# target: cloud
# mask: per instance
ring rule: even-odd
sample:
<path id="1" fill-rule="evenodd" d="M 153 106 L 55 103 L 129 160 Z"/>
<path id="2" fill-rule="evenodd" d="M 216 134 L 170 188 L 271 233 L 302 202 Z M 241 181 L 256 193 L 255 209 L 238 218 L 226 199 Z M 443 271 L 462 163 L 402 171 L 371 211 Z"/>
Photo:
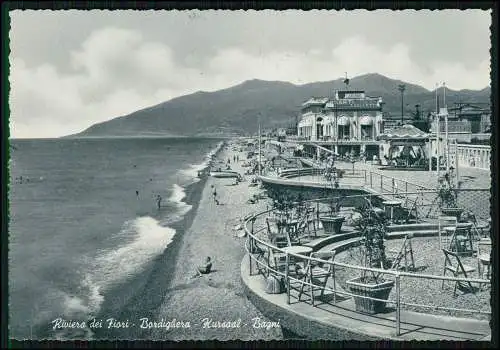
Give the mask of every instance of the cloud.
<path id="1" fill-rule="evenodd" d="M 118 27 L 104 27 L 90 33 L 80 46 L 68 53 L 69 69 L 63 70 L 54 64 L 29 65 L 22 57 L 12 56 L 10 80 L 11 86 L 11 137 L 55 137 L 78 132 L 97 122 L 103 121 L 153 105 L 175 97 L 200 90 L 211 91 L 222 89 L 249 79 L 280 80 L 299 84 L 336 79 L 343 76 L 346 71 L 352 76 L 375 72 L 412 83 L 419 83 L 429 89 L 433 89 L 436 82 L 446 81 L 449 88 L 461 88 L 480 89 L 489 84 L 489 60 L 485 60 L 474 66 L 466 67 L 460 62 L 436 61 L 429 67 L 422 67 L 413 61 L 410 47 L 403 42 L 395 42 L 389 47 L 379 47 L 360 35 L 347 36 L 337 45 L 333 47 L 326 45 L 305 50 L 293 50 L 280 47 L 264 51 L 247 50 L 239 46 L 220 47 L 197 63 L 176 60 L 174 51 L 170 46 L 160 41 L 146 37 L 141 31 Z"/>

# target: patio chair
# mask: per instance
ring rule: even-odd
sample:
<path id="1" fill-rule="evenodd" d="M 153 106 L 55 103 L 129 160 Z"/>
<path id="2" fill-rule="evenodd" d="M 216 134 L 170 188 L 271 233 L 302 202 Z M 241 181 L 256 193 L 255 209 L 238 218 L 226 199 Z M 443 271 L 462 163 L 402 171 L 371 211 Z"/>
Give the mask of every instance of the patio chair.
<path id="1" fill-rule="evenodd" d="M 271 248 L 269 249 L 268 262 L 269 266 L 275 270 L 279 272 L 284 273 L 286 269 L 286 254 L 279 251 L 275 251 L 275 250 Z"/>
<path id="2" fill-rule="evenodd" d="M 444 268 L 443 273 L 445 277 L 447 272 L 451 272 L 454 277 L 459 278 L 468 278 L 468 274 L 474 272 L 475 268 L 462 264 L 462 263 L 458 255 L 446 249 L 442 249 L 445 256 Z M 470 281 L 465 282 L 459 281 L 455 281 L 453 295 L 456 296 L 456 290 L 458 286 L 463 286 L 463 283 L 466 283 L 470 291 L 474 292 L 475 294 L 475 290 Z M 445 288 L 444 287 L 445 280 L 443 280 L 441 289 Z"/>
<path id="3" fill-rule="evenodd" d="M 450 235 L 453 235 L 455 229 L 457 225 L 457 218 L 454 216 L 439 216 L 438 219 L 439 244 L 440 248 L 448 246 L 449 242 Z M 446 228 L 452 228 L 451 231 Z"/>
<path id="4" fill-rule="evenodd" d="M 267 266 L 269 262 L 269 258 L 271 249 L 266 246 L 261 244 L 254 240 L 253 240 L 251 245 L 249 248 L 250 253 L 252 253 L 255 258 L 255 262 L 259 273 L 264 273 L 262 274 L 266 275 L 267 268 L 263 265 L 258 262 L 264 262 Z"/>
<path id="5" fill-rule="evenodd" d="M 492 245 L 491 240 L 487 239 L 483 239 L 478 242 L 477 247 L 478 273 L 480 278 L 489 279 L 491 278 L 491 251 Z M 478 287 L 482 290 L 482 284 Z"/>
<path id="6" fill-rule="evenodd" d="M 290 239 L 286 231 L 287 230 L 281 229 L 276 230 L 278 231 L 272 231 L 271 226 L 268 218 L 266 218 L 267 231 L 269 240 L 272 244 L 279 248 L 285 247 L 291 245 Z"/>
<path id="7" fill-rule="evenodd" d="M 453 251 L 459 255 L 472 255 L 474 250 L 472 240 L 472 223 L 459 223 L 455 228 L 451 240 L 449 247 L 449 250 Z"/>
<path id="8" fill-rule="evenodd" d="M 485 237 L 489 236 L 489 223 L 485 221 L 478 221 L 476 215 L 474 214 L 469 214 L 469 217 L 471 221 L 473 226 L 473 230 L 475 239 L 479 240 L 483 237 Z"/>
<path id="9" fill-rule="evenodd" d="M 399 250 L 389 250 L 389 253 L 392 253 L 393 255 L 392 263 L 390 269 L 397 270 L 400 266 L 402 261 L 404 260 L 404 264 L 405 270 L 403 271 L 408 271 L 409 267 L 414 270 L 415 266 L 412 244 L 411 240 L 414 234 L 407 234 Z"/>
<path id="10" fill-rule="evenodd" d="M 311 254 L 311 257 L 314 258 L 325 260 L 329 262 L 326 267 L 319 264 L 315 261 L 309 260 L 305 269 L 305 273 L 303 278 L 305 282 L 311 283 L 313 285 L 308 285 L 308 289 L 310 294 L 311 305 L 314 306 L 315 300 L 314 291 L 319 290 L 321 291 L 321 298 L 324 294 L 325 288 L 329 277 L 333 277 L 334 282 L 335 284 L 334 268 L 332 263 L 335 258 L 335 250 L 328 252 L 316 252 Z M 305 289 L 306 284 L 302 283 L 301 288 L 299 294 L 299 301 L 300 301 L 302 294 L 306 294 Z M 335 299 L 335 293 L 334 296 Z"/>

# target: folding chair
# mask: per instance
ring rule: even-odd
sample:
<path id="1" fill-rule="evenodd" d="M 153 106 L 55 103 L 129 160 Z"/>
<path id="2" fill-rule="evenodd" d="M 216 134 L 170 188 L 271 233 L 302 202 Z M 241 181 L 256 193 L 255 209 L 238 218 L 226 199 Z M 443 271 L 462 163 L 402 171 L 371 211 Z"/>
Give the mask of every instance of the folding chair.
<path id="1" fill-rule="evenodd" d="M 467 274 L 475 271 L 475 268 L 465 265 L 463 265 L 458 255 L 446 249 L 442 249 L 445 256 L 445 261 L 444 265 L 443 276 L 446 276 L 446 272 L 451 272 L 454 277 L 459 278 L 459 277 L 468 278 Z M 463 283 L 467 283 L 470 290 L 475 294 L 475 290 L 470 281 L 465 282 L 459 281 L 455 281 L 453 295 L 456 296 L 456 290 L 459 285 L 463 286 L 462 282 Z M 441 289 L 445 288 L 444 287 L 445 280 L 443 280 Z"/>
<path id="2" fill-rule="evenodd" d="M 257 241 L 253 240 L 253 242 L 250 248 L 250 252 L 255 256 L 255 262 L 257 266 L 257 270 L 261 273 L 267 271 L 266 267 L 265 267 L 258 262 L 269 262 L 270 249 L 267 246 L 259 244 Z"/>
<path id="3" fill-rule="evenodd" d="M 415 265 L 412 246 L 411 240 L 414 234 L 407 234 L 399 250 L 389 250 L 389 252 L 393 254 L 392 263 L 390 268 L 391 270 L 400 268 L 401 262 L 404 260 L 405 271 L 408 271 L 408 267 L 411 267 L 414 271 Z"/>
<path id="4" fill-rule="evenodd" d="M 291 243 L 289 237 L 286 231 L 287 230 L 281 229 L 276 230 L 278 231 L 272 231 L 271 226 L 268 218 L 266 218 L 267 230 L 269 241 L 274 245 L 279 248 L 285 247 L 292 244 Z"/>
<path id="5" fill-rule="evenodd" d="M 491 278 L 491 251 L 492 245 L 491 240 L 487 239 L 483 239 L 478 242 L 477 247 L 478 273 L 480 278 L 489 279 Z M 480 290 L 482 290 L 482 284 L 480 284 Z"/>
<path id="6" fill-rule="evenodd" d="M 472 255 L 474 250 L 472 240 L 472 223 L 457 223 L 457 224 L 453 233 L 449 247 L 449 250 L 453 251 L 459 255 Z"/>
<path id="7" fill-rule="evenodd" d="M 457 218 L 454 216 L 439 216 L 438 219 L 438 226 L 439 242 L 439 246 L 442 250 L 443 247 L 448 247 L 449 243 L 448 237 L 450 234 L 452 235 L 457 225 Z M 449 228 L 451 228 L 451 232 L 450 230 Z"/>
<path id="8" fill-rule="evenodd" d="M 324 294 L 324 291 L 329 277 L 333 277 L 334 285 L 335 287 L 335 282 L 334 269 L 333 262 L 335 258 L 335 250 L 328 252 L 316 252 L 311 254 L 311 257 L 328 261 L 327 266 L 320 266 L 316 261 L 309 260 L 305 270 L 304 281 L 313 284 L 308 286 L 310 295 L 311 304 L 313 307 L 315 302 L 314 291 L 317 290 L 321 290 L 321 298 Z M 299 293 L 299 301 L 301 298 L 302 294 L 306 294 L 304 290 L 305 285 L 303 282 Z M 335 293 L 334 298 L 335 300 Z"/>
<path id="9" fill-rule="evenodd" d="M 470 214 L 471 221 L 473 226 L 473 231 L 475 234 L 475 239 L 480 240 L 481 238 L 489 236 L 489 223 L 484 221 L 478 221 L 475 214 Z"/>

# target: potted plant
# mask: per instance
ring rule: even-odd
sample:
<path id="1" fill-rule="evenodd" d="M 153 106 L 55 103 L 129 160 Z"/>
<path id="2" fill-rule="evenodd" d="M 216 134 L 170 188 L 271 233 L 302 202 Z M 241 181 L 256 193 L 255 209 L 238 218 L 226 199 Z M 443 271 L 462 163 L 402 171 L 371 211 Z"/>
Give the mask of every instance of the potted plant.
<path id="1" fill-rule="evenodd" d="M 448 173 L 446 173 L 443 178 L 440 179 L 440 183 L 438 192 L 439 204 L 441 212 L 445 215 L 450 216 L 455 216 L 459 221 L 461 215 L 464 210 L 463 208 L 459 208 L 457 204 L 457 196 L 456 192 L 451 183 L 450 178 Z"/>
<path id="2" fill-rule="evenodd" d="M 329 210 L 326 215 L 321 215 L 319 218 L 322 224 L 324 230 L 326 234 L 340 234 L 341 232 L 342 225 L 345 219 L 344 216 L 339 215 L 339 213 L 344 196 L 339 197 L 334 197 L 330 198 L 328 202 Z"/>
<path id="3" fill-rule="evenodd" d="M 362 236 L 361 243 L 357 250 L 358 254 L 358 259 L 361 266 L 372 268 L 387 268 L 391 265 L 386 256 L 384 239 L 386 232 L 387 220 L 384 213 L 373 208 L 371 204 L 354 210 L 357 217 L 354 224 Z M 354 278 L 346 281 L 347 286 L 352 294 L 368 297 L 387 300 L 394 285 L 394 280 L 385 280 L 381 274 L 371 271 L 361 270 L 360 276 Z M 358 312 L 373 314 L 383 312 L 386 306 L 386 302 L 362 298 L 358 297 L 354 297 L 355 305 Z"/>

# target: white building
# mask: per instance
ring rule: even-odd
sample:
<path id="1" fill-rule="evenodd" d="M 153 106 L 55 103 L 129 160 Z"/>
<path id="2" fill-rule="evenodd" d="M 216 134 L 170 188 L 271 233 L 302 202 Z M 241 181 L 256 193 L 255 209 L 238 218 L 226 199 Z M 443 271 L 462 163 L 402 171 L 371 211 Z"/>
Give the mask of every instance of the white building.
<path id="1" fill-rule="evenodd" d="M 357 154 L 364 151 L 369 156 L 379 154 L 377 137 L 383 132 L 382 107 L 383 103 L 381 98 L 367 97 L 364 91 L 345 91 L 336 91 L 334 98 L 323 97 L 310 99 L 302 104 L 302 114 L 298 126 L 298 133 L 299 139 L 320 144 L 324 147 L 332 150 L 341 155 L 353 151 Z"/>

